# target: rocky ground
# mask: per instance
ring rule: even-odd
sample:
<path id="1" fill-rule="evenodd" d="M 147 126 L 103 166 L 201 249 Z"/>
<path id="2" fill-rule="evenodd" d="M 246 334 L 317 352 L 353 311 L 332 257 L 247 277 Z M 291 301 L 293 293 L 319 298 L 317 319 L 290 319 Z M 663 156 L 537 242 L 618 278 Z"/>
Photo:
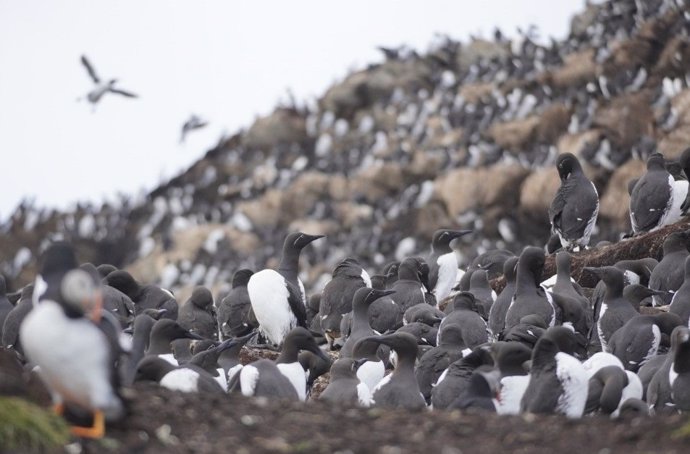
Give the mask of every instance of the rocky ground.
<path id="1" fill-rule="evenodd" d="M 303 403 L 280 402 L 234 396 L 187 395 L 149 386 L 137 386 L 131 405 L 131 414 L 125 422 L 108 428 L 107 438 L 101 441 L 83 443 L 83 453 L 115 452 L 120 453 L 214 453 L 223 452 L 254 453 L 267 452 L 300 453 L 369 452 L 382 454 L 432 452 L 451 454 L 466 452 L 489 453 L 531 453 L 574 452 L 580 448 L 592 453 L 686 453 L 690 435 L 690 422 L 687 417 L 679 415 L 652 419 L 636 417 L 615 421 L 599 416 L 575 421 L 553 416 L 500 417 L 493 415 L 440 411 L 389 411 L 378 409 L 336 408 L 319 402 Z"/>

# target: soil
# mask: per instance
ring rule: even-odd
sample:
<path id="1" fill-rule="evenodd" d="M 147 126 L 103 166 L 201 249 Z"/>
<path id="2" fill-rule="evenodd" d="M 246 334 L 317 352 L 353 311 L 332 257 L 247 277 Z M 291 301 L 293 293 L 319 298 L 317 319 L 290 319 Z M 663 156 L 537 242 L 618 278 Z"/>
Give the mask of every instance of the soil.
<path id="1" fill-rule="evenodd" d="M 677 415 L 653 418 L 638 417 L 613 421 L 600 415 L 571 421 L 563 417 L 526 415 L 513 417 L 441 411 L 412 411 L 334 407 L 318 401 L 305 403 L 266 400 L 233 395 L 184 394 L 163 389 L 153 385 L 136 385 L 130 403 L 130 415 L 121 423 L 109 425 L 105 440 L 84 442 L 81 446 L 84 453 L 218 453 L 227 452 L 248 453 L 281 452 L 319 453 L 346 452 L 398 453 L 429 452 L 452 454 L 466 452 L 490 453 L 553 452 L 572 452 L 576 449 L 584 449 L 589 453 L 633 453 L 652 452 L 675 453 L 687 452 L 688 431 L 678 430 L 690 421 L 686 416 Z"/>

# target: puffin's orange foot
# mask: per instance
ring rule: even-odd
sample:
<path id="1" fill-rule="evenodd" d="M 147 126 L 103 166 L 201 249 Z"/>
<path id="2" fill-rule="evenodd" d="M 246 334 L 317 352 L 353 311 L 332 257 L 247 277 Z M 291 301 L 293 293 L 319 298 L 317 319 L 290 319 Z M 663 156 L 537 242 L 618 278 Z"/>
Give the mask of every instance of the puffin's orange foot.
<path id="1" fill-rule="evenodd" d="M 102 411 L 96 411 L 93 416 L 93 423 L 92 427 L 88 427 L 72 426 L 70 429 L 72 435 L 82 438 L 98 439 L 102 438 L 105 434 L 105 424 L 104 415 Z"/>

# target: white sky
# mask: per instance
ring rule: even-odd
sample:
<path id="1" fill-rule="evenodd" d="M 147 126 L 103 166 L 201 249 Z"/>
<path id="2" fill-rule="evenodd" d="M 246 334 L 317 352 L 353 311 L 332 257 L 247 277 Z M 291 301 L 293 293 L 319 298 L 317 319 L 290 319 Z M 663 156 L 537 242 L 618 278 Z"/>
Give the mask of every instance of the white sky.
<path id="1" fill-rule="evenodd" d="M 315 97 L 351 70 L 382 59 L 376 45 L 396 46 L 404 43 L 418 50 L 425 50 L 437 32 L 465 41 L 470 33 L 490 36 L 495 25 L 512 37 L 517 26 L 537 25 L 543 36 L 565 37 L 571 15 L 583 9 L 584 0 L 419 0 L 352 0 L 337 2 L 318 0 L 207 0 L 203 1 L 141 0 L 96 1 L 92 0 L 42 1 L 0 0 L 0 219 L 5 219 L 22 198 L 34 198 L 39 206 L 65 207 L 79 200 L 99 201 L 118 192 L 133 194 L 142 188 L 149 189 L 187 167 L 215 144 L 223 132 L 230 134 L 251 124 L 256 115 L 268 113 L 290 88 L 299 101 Z M 75 101 L 91 88 L 91 82 L 78 60 L 82 53 L 89 57 L 101 79 L 118 78 L 120 87 L 141 95 L 136 100 L 106 95 L 94 112 L 86 101 Z M 178 144 L 181 125 L 194 112 L 211 121 L 210 127 L 191 133 L 185 145 Z"/>

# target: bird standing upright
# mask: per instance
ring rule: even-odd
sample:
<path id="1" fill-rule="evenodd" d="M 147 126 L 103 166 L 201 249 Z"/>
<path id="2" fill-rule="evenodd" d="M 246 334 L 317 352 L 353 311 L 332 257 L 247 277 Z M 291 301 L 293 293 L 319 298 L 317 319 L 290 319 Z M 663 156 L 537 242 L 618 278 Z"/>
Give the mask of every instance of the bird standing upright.
<path id="1" fill-rule="evenodd" d="M 561 185 L 556 194 L 549 209 L 549 216 L 553 232 L 557 234 L 563 248 L 570 250 L 578 250 L 587 246 L 597 219 L 599 208 L 598 194 L 594 185 L 585 175 L 577 158 L 569 152 L 559 156 L 557 162 L 557 168 L 561 181 Z"/>

